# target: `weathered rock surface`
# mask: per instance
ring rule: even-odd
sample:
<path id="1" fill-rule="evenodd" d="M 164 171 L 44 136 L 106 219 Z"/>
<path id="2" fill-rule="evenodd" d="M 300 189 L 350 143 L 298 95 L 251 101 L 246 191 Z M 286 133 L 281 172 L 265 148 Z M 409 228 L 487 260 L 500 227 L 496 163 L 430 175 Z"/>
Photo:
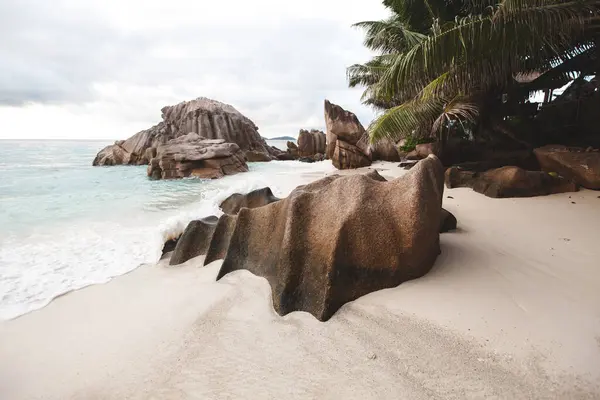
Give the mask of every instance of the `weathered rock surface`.
<path id="1" fill-rule="evenodd" d="M 371 159 L 357 147 L 341 140 L 337 140 L 335 149 L 333 154 L 332 161 L 333 165 L 338 169 L 352 169 L 359 168 L 371 165 Z"/>
<path id="2" fill-rule="evenodd" d="M 373 161 L 379 160 L 396 162 L 401 160 L 397 145 L 393 141 L 389 139 L 384 139 L 374 144 L 370 145 L 370 149 Z"/>
<path id="3" fill-rule="evenodd" d="M 555 172 L 564 177 L 572 180 L 584 187 L 589 189 L 600 190 L 600 151 L 591 149 L 584 150 L 583 148 L 571 148 L 564 146 L 554 145 L 550 145 L 533 150 L 536 156 L 542 169 L 547 172 Z"/>
<path id="4" fill-rule="evenodd" d="M 209 216 L 209 217 L 190 222 L 177 242 L 173 253 L 169 262 L 170 265 L 178 265 L 198 256 L 206 254 L 214 232 L 216 228 L 218 220 L 217 216 Z"/>
<path id="5" fill-rule="evenodd" d="M 319 153 L 324 154 L 326 150 L 326 135 L 321 131 L 312 129 L 311 131 L 305 130 L 300 130 L 297 142 L 298 142 L 297 148 L 299 157 L 311 157 Z"/>
<path id="6" fill-rule="evenodd" d="M 112 145 L 107 146 L 98 153 L 93 162 L 93 166 L 107 165 L 105 166 L 122 165 L 143 165 L 148 164 L 151 158 L 147 157 L 153 153 L 147 151 L 167 142 L 175 137 L 168 132 L 163 121 L 149 129 L 137 133 L 128 139 L 117 141 Z"/>
<path id="7" fill-rule="evenodd" d="M 230 196 L 221 203 L 220 206 L 221 210 L 226 214 L 235 215 L 239 213 L 240 209 L 245 208 L 257 208 L 281 200 L 274 195 L 269 187 L 265 187 L 257 190 L 252 191 L 246 194 L 241 194 L 237 193 Z"/>
<path id="8" fill-rule="evenodd" d="M 339 169 L 347 169 L 363 167 L 371 164 L 371 153 L 368 141 L 368 136 L 364 128 L 360 123 L 356 115 L 340 107 L 325 100 L 325 120 L 327 129 L 326 140 L 327 138 L 326 157 L 332 160 L 333 165 Z"/>
<path id="9" fill-rule="evenodd" d="M 209 140 L 201 137 L 194 133 L 190 133 L 172 140 L 166 144 L 158 146 L 156 157 L 151 160 L 148 167 L 148 176 L 155 179 L 168 179 L 192 176 L 209 179 L 213 179 L 248 171 L 248 167 L 246 163 L 245 158 L 238 145 L 233 143 L 226 143 L 221 139 Z"/>
<path id="10" fill-rule="evenodd" d="M 507 166 L 482 173 L 467 171 L 454 167 L 448 169 L 445 174 L 445 183 L 448 188 L 463 187 L 469 187 L 477 192 L 493 198 L 524 197 L 531 197 L 547 195 L 558 193 L 573 192 L 578 190 L 577 184 L 564 178 L 552 176 L 545 172 L 541 171 L 527 171 L 517 167 L 511 166 Z"/>
<path id="11" fill-rule="evenodd" d="M 206 98 L 199 98 L 193 100 L 162 108 L 162 122 L 147 130 L 139 132 L 127 140 L 118 142 L 101 150 L 94 160 L 93 165 L 118 165 L 122 164 L 137 165 L 148 164 L 151 158 L 147 152 L 173 139 L 186 135 L 191 132 L 208 139 L 222 139 L 226 142 L 238 144 L 244 155 L 249 154 L 250 159 L 258 161 L 269 161 L 278 157 L 278 153 L 258 134 L 258 129 L 254 123 L 230 105 Z"/>
<path id="12" fill-rule="evenodd" d="M 344 304 L 370 292 L 396 286 L 403 282 L 420 277 L 429 271 L 440 251 L 439 238 L 443 184 L 443 169 L 437 157 L 428 157 L 404 176 L 388 182 L 374 171 L 368 175 L 330 176 L 296 189 L 285 199 L 254 209 L 242 208 L 237 216 L 224 214 L 218 223 L 205 260 L 206 264 L 220 258 L 224 258 L 217 280 L 235 270 L 245 269 L 267 279 L 271 285 L 274 308 L 281 315 L 298 310 L 306 311 L 323 321 L 327 320 Z"/>
<path id="13" fill-rule="evenodd" d="M 415 150 L 416 154 L 420 159 L 425 158 L 431 154 L 435 155 L 439 157 L 440 157 L 440 145 L 438 142 L 428 143 L 415 145 Z"/>
<path id="14" fill-rule="evenodd" d="M 299 155 L 299 151 L 298 147 L 294 142 L 290 141 L 289 140 L 286 144 L 287 148 L 287 152 L 291 158 L 291 159 L 295 160 L 298 159 Z"/>

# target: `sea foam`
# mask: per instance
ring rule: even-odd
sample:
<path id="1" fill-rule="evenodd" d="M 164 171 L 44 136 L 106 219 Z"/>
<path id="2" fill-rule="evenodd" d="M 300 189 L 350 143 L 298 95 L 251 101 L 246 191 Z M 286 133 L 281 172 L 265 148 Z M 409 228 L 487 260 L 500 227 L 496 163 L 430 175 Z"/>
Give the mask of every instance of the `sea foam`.
<path id="1" fill-rule="evenodd" d="M 317 175 L 332 172 L 333 168 L 330 162 L 310 164 L 276 161 L 268 163 L 251 163 L 250 172 L 213 180 L 187 179 L 171 181 L 150 181 L 144 176 L 144 167 L 121 167 L 93 168 L 82 164 L 79 169 L 71 167 L 52 171 L 26 170 L 30 179 L 26 185 L 17 180 L 0 182 L 6 190 L 0 193 L 0 220 L 7 228 L 0 232 L 0 319 L 10 319 L 44 306 L 59 295 L 94 284 L 105 283 L 144 264 L 157 262 L 160 258 L 164 242 L 181 234 L 190 221 L 212 215 L 220 215 L 219 204 L 232 193 L 244 193 L 269 185 L 276 196 L 287 196 L 299 183 L 297 176 L 305 171 Z"/>

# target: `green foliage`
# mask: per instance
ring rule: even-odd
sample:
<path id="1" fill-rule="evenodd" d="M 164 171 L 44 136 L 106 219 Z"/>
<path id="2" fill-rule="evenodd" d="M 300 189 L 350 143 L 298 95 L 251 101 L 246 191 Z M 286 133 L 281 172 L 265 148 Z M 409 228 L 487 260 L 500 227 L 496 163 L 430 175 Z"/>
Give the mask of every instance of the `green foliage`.
<path id="1" fill-rule="evenodd" d="M 505 120 L 504 107 L 499 100 L 503 93 L 520 93 L 510 88 L 519 87 L 515 77 L 555 70 L 560 78 L 569 79 L 575 71 L 581 71 L 581 63 L 571 61 L 596 50 L 600 39 L 600 0 L 384 0 L 384 5 L 392 11 L 392 16 L 384 21 L 372 21 L 355 24 L 366 31 L 365 46 L 381 54 L 366 63 L 354 65 L 347 70 L 350 86 L 365 86 L 362 101 L 384 111 L 368 128 L 372 143 L 385 138 L 398 139 L 404 137 L 442 136 L 449 126 L 473 125 Z M 518 95 L 508 96 L 512 101 L 523 103 L 528 96 L 526 89 Z"/>

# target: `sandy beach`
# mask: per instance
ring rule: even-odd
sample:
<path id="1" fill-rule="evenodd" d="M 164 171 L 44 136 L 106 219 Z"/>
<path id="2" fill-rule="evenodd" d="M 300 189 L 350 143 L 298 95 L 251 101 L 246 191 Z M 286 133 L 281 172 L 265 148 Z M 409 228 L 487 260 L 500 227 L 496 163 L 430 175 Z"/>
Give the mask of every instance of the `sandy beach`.
<path id="1" fill-rule="evenodd" d="M 342 307 L 328 322 L 322 323 L 309 314 L 297 311 L 281 318 L 273 310 L 268 282 L 245 271 L 235 272 L 215 283 L 220 261 L 202 268 L 202 256 L 178 267 L 169 267 L 164 260 L 157 265 L 145 265 L 104 285 L 96 285 L 59 297 L 46 307 L 13 320 L 0 323 L 0 399 L 232 399 L 305 398 L 350 399 L 600 399 L 600 192 L 588 191 L 522 199 L 491 199 L 465 188 L 444 191 L 444 207 L 457 217 L 459 230 L 441 235 L 442 252 L 429 275 L 393 288 L 372 293 Z M 405 173 L 392 163 L 373 163 L 387 179 Z M 320 178 L 322 174 L 302 174 L 290 188 Z"/>

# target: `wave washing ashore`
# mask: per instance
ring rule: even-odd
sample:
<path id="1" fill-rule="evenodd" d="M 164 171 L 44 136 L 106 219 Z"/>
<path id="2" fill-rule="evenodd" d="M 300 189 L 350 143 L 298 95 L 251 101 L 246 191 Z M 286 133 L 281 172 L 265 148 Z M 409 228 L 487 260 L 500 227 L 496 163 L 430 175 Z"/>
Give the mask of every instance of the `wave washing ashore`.
<path id="1" fill-rule="evenodd" d="M 0 285 L 0 319 L 10 319 L 44 306 L 58 295 L 93 284 L 102 283 L 132 270 L 141 264 L 158 262 L 165 239 L 178 235 L 192 219 L 219 213 L 218 203 L 234 192 L 244 192 L 270 185 L 277 194 L 287 193 L 295 187 L 289 177 L 302 172 L 324 173 L 333 170 L 330 163 L 308 164 L 297 162 L 250 163 L 250 172 L 217 180 L 184 179 L 180 180 L 150 181 L 146 176 L 144 165 L 107 168 L 93 168 L 90 161 L 101 147 L 109 143 L 90 141 L 2 141 L 0 147 Z M 268 144 L 282 148 L 286 142 L 275 141 Z"/>

